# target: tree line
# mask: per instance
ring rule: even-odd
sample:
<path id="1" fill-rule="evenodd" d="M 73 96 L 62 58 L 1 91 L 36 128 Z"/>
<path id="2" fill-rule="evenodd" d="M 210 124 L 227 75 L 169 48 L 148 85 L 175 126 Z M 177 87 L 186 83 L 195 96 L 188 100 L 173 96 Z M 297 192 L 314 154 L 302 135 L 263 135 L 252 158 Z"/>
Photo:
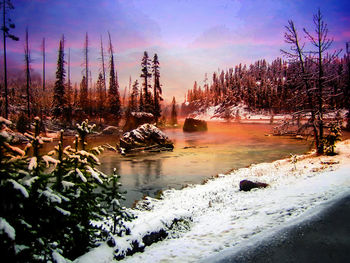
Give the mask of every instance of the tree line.
<path id="1" fill-rule="evenodd" d="M 350 62 L 349 41 L 346 45 L 346 53 L 340 58 L 341 50 L 330 50 L 333 40 L 328 34 L 328 28 L 319 9 L 313 18 L 314 30 L 310 31 L 304 28 L 300 34 L 292 20 L 288 21 L 285 34 L 285 41 L 289 44 L 290 50 L 280 50 L 287 60 L 278 58 L 269 63 L 262 59 L 248 66 L 240 64 L 225 71 L 214 72 L 210 85 L 206 74 L 202 88 L 195 82 L 193 88 L 189 89 L 185 97 L 185 105 L 192 104 L 202 107 L 206 107 L 220 104 L 226 107 L 243 103 L 252 111 L 264 111 L 272 114 L 283 113 L 291 113 L 308 118 L 308 126 L 312 131 L 318 153 L 323 153 L 325 136 L 324 129 L 332 126 L 329 113 L 334 113 L 341 108 L 347 110 L 347 128 L 350 128 Z M 306 44 L 302 39 L 306 39 Z"/>
<path id="2" fill-rule="evenodd" d="M 101 35 L 100 48 L 100 68 L 96 83 L 92 83 L 91 71 L 89 67 L 89 37 L 87 32 L 85 36 L 83 51 L 83 63 L 82 78 L 79 85 L 76 83 L 72 85 L 70 73 L 71 68 L 70 61 L 70 49 L 65 48 L 66 40 L 63 35 L 59 41 L 55 82 L 48 85 L 46 81 L 46 58 L 45 37 L 42 41 L 42 76 L 31 69 L 31 64 L 29 44 L 29 32 L 26 28 L 25 49 L 25 74 L 12 74 L 9 83 L 6 58 L 6 37 L 18 41 L 19 39 L 9 33 L 10 28 L 14 28 L 12 21 L 7 27 L 5 21 L 2 29 L 4 36 L 4 87 L 2 91 L 3 95 L 0 104 L 2 115 L 8 118 L 10 114 L 18 115 L 18 113 L 25 114 L 29 120 L 35 116 L 51 116 L 58 120 L 68 123 L 82 120 L 88 117 L 118 124 L 122 117 L 128 117 L 129 112 L 142 111 L 153 114 L 156 121 L 161 117 L 162 88 L 160 82 L 160 65 L 157 53 L 151 59 L 145 50 L 141 62 L 141 72 L 140 76 L 142 80 L 141 87 L 137 79 L 132 83 L 129 79 L 129 88 L 125 87 L 123 95 L 118 79 L 118 73 L 116 65 L 116 59 L 110 33 L 108 31 L 108 51 L 105 51 Z M 5 1 L 3 12 L 7 12 L 14 7 L 10 1 Z M 25 88 L 22 83 L 26 83 Z"/>

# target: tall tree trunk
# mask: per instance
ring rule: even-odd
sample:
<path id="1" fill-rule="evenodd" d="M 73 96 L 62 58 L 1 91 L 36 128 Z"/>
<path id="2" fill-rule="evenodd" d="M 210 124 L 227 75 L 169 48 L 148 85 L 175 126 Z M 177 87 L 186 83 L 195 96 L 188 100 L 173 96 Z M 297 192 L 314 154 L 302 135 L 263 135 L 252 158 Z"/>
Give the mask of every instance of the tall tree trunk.
<path id="1" fill-rule="evenodd" d="M 27 108 L 27 115 L 29 119 L 30 117 L 30 54 L 28 40 L 28 28 L 26 28 L 26 35 L 25 52 L 26 72 L 26 82 Z"/>
<path id="2" fill-rule="evenodd" d="M 106 77 L 105 71 L 104 54 L 103 44 L 102 39 L 102 35 L 101 37 L 101 54 L 102 66 L 103 82 L 103 97 L 104 101 L 107 95 Z"/>
<path id="3" fill-rule="evenodd" d="M 46 57 L 45 50 L 45 38 L 43 38 L 42 43 L 42 56 L 43 60 L 42 63 L 43 61 L 42 72 L 42 88 L 44 92 L 45 90 L 45 55 Z"/>
<path id="4" fill-rule="evenodd" d="M 322 23 L 322 17 L 319 9 L 318 14 L 318 63 L 319 61 L 318 70 L 318 108 L 319 114 L 318 118 L 319 139 L 320 141 L 319 146 L 317 149 L 317 153 L 319 154 L 323 154 L 324 152 L 324 145 L 323 141 L 324 133 L 323 112 L 323 63 L 322 58 L 323 60 L 322 54 L 323 50 L 322 49 L 323 45 L 322 40 L 323 42 L 323 36 L 321 27 Z"/>
<path id="5" fill-rule="evenodd" d="M 6 32 L 5 34 L 6 21 L 5 14 L 6 16 L 5 7 L 5 0 L 3 0 L 3 4 L 2 2 L 3 8 L 3 41 L 4 59 L 4 80 L 5 98 L 5 118 L 8 119 L 9 112 L 8 109 L 9 105 L 8 104 L 8 96 L 7 77 L 7 66 L 6 47 Z"/>

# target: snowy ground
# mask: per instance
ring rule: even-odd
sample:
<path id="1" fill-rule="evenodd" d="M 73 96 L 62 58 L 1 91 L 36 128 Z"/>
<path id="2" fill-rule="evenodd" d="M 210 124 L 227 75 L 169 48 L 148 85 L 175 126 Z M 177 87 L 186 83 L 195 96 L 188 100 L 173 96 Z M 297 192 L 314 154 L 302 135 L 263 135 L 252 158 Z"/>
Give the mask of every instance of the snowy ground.
<path id="1" fill-rule="evenodd" d="M 259 234 L 268 234 L 271 230 L 291 223 L 309 211 L 317 209 L 317 206 L 350 190 L 350 140 L 338 144 L 337 149 L 339 155 L 331 157 L 327 156 L 317 157 L 313 155 L 299 156 L 295 165 L 288 159 L 254 165 L 248 168 L 239 169 L 228 175 L 221 175 L 203 185 L 195 185 L 179 190 L 169 190 L 165 192 L 163 200 L 148 199 L 151 211 L 137 211 L 138 218 L 131 223 L 131 235 L 117 239 L 117 247 L 113 248 L 103 245 L 93 250 L 76 260 L 76 262 L 98 262 L 113 262 L 113 251 L 118 248 L 121 254 L 128 248 L 133 240 L 142 241 L 142 237 L 150 233 L 169 226 L 174 218 L 184 218 L 189 224 L 188 230 L 186 225 L 171 234 L 167 239 L 145 248 L 144 253 L 137 253 L 132 256 L 127 257 L 121 262 L 196 262 L 216 254 L 227 248 L 234 248 Z M 244 179 L 255 180 L 270 184 L 269 188 L 243 192 L 239 192 L 239 182 Z"/>
<path id="2" fill-rule="evenodd" d="M 236 106 L 229 107 L 230 112 L 232 121 L 234 121 L 238 114 L 240 122 L 260 122 L 269 123 L 271 118 L 271 114 L 267 112 L 263 111 L 260 113 L 254 113 L 250 111 L 246 105 L 241 103 Z M 220 104 L 215 106 L 211 106 L 207 108 L 204 112 L 195 112 L 191 114 L 191 117 L 198 119 L 209 121 L 226 121 L 226 119 L 222 117 L 225 113 L 218 114 L 217 111 L 220 110 Z M 273 117 L 274 121 L 286 119 L 290 119 L 293 117 L 288 114 L 278 114 Z"/>
<path id="3" fill-rule="evenodd" d="M 239 105 L 229 107 L 228 109 L 230 113 L 232 121 L 235 121 L 238 114 L 238 118 L 241 123 L 270 123 L 272 115 L 273 117 L 273 122 L 280 122 L 284 120 L 290 120 L 294 117 L 290 114 L 272 114 L 268 111 L 261 110 L 259 113 L 255 112 L 250 112 L 249 107 L 242 103 L 237 104 Z M 217 105 L 215 106 L 210 106 L 203 112 L 195 112 L 189 115 L 192 117 L 207 121 L 227 121 L 223 116 L 226 114 L 223 112 L 219 113 L 221 106 Z M 323 118 L 335 118 L 337 112 L 333 112 L 331 113 L 327 113 Z M 344 119 L 348 111 L 343 109 L 339 111 L 339 116 Z M 308 115 L 303 117 L 309 116 Z"/>

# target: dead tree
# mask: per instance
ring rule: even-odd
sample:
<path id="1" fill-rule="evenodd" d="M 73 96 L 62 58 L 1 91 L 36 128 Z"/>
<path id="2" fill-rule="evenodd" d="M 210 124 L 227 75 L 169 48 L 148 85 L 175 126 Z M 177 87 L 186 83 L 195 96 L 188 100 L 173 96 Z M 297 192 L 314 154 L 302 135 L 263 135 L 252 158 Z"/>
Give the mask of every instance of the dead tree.
<path id="1" fill-rule="evenodd" d="M 30 52 L 29 47 L 28 32 L 28 28 L 26 28 L 25 41 L 25 50 L 24 48 L 25 56 L 25 62 L 26 80 L 26 94 L 27 110 L 27 114 L 29 120 L 30 118 L 30 81 L 31 83 L 30 76 Z"/>

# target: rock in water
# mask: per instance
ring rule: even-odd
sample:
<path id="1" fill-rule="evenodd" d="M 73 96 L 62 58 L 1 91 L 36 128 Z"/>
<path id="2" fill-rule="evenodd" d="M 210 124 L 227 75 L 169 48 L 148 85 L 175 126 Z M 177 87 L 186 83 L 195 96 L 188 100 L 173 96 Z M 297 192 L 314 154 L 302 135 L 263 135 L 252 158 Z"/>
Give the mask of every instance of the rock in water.
<path id="1" fill-rule="evenodd" d="M 120 140 L 120 148 L 124 149 L 126 153 L 133 151 L 143 151 L 141 150 L 153 152 L 154 151 L 171 150 L 174 148 L 173 144 L 165 134 L 159 129 L 155 126 L 147 123 L 142 125 L 135 129 L 129 132 L 124 133 Z"/>
<path id="2" fill-rule="evenodd" d="M 254 182 L 247 180 L 242 180 L 240 183 L 240 191 L 249 191 L 254 188 L 265 188 L 269 185 L 268 184 L 259 182 Z"/>
<path id="3" fill-rule="evenodd" d="M 199 120 L 191 118 L 186 118 L 185 121 L 183 128 L 183 131 L 186 132 L 204 131 L 207 131 L 207 125 L 206 121 L 202 120 Z"/>
<path id="4" fill-rule="evenodd" d="M 123 128 L 123 131 L 126 132 L 135 129 L 141 125 L 147 123 L 154 123 L 155 121 L 153 114 L 144 112 L 131 112 L 126 119 L 126 122 Z"/>

